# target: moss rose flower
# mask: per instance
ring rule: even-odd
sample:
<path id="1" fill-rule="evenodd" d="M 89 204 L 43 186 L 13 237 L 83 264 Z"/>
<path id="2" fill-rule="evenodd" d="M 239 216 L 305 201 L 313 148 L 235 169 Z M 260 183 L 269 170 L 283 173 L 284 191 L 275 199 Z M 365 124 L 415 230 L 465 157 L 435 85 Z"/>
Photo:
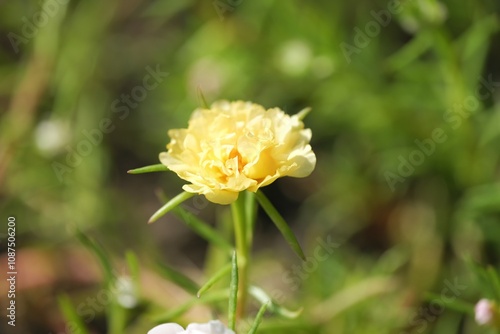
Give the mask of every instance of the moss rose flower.
<path id="1" fill-rule="evenodd" d="M 283 176 L 306 177 L 313 171 L 316 163 L 316 157 L 309 144 L 311 137 L 311 129 L 305 129 L 300 114 L 289 116 L 278 108 L 266 109 L 259 105 L 243 101 L 229 102 L 224 100 L 213 103 L 210 109 L 196 109 L 192 115 L 187 129 L 175 129 L 168 131 L 172 141 L 167 145 L 168 152 L 160 153 L 160 161 L 181 178 L 191 183 L 183 186 L 184 191 L 205 195 L 209 201 L 221 204 L 229 204 L 237 199 L 239 192 L 246 190 L 254 192 Z"/>
<path id="2" fill-rule="evenodd" d="M 185 330 L 179 325 L 175 323 L 169 323 L 160 325 L 155 327 L 148 332 L 148 334 L 234 334 L 234 331 L 227 329 L 220 321 L 217 320 L 213 321 L 208 322 L 210 323 L 200 324 L 194 323 L 189 325 Z"/>

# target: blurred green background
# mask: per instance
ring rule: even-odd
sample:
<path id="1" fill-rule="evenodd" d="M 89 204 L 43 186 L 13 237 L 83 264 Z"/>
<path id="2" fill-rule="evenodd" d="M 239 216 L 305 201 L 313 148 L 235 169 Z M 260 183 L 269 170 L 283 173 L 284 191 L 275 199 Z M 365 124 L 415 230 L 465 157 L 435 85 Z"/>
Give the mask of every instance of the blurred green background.
<path id="1" fill-rule="evenodd" d="M 201 104 L 196 94 L 200 88 L 209 103 L 220 99 L 253 101 L 266 107 L 280 107 L 291 115 L 308 106 L 313 107 L 305 122 L 313 131 L 312 146 L 319 160 L 315 172 L 306 179 L 282 179 L 263 189 L 293 228 L 311 260 L 305 267 L 294 255 L 270 221 L 261 213 L 257 224 L 251 279 L 292 310 L 304 306 L 303 314 L 294 321 L 266 315 L 260 333 L 495 333 L 475 324 L 471 307 L 481 298 L 495 297 L 470 263 L 500 268 L 500 65 L 499 2 L 494 0 L 328 1 L 217 0 L 213 1 L 23 0 L 0 3 L 0 190 L 2 269 L 7 264 L 6 227 L 9 215 L 17 218 L 17 325 L 13 329 L 2 316 L 1 333 L 69 333 L 61 307 L 70 300 L 90 333 L 109 333 L 109 304 L 102 291 L 103 276 L 97 260 L 76 238 L 78 229 L 103 246 L 117 276 L 132 277 L 130 259 L 137 259 L 140 275 L 135 290 L 124 293 L 131 300 L 121 303 L 121 333 L 145 333 L 156 324 L 155 315 L 170 311 L 192 299 L 193 295 L 169 281 L 156 263 L 164 263 L 201 284 L 219 266 L 221 254 L 170 213 L 152 226 L 145 223 L 160 204 L 158 189 L 171 197 L 180 192 L 183 181 L 171 172 L 128 176 L 127 169 L 158 163 L 158 155 L 169 141 L 167 129 L 186 127 L 191 112 Z M 201 197 L 183 206 L 208 223 L 230 231 L 227 222 L 228 208 L 206 203 Z M 225 316 L 215 307 L 199 306 L 170 318 L 182 324 Z M 315 251 L 326 239 L 338 245 L 325 260 L 315 258 Z M 7 306 L 7 287 L 2 284 L 0 303 Z M 97 298 L 92 307 L 88 298 Z"/>

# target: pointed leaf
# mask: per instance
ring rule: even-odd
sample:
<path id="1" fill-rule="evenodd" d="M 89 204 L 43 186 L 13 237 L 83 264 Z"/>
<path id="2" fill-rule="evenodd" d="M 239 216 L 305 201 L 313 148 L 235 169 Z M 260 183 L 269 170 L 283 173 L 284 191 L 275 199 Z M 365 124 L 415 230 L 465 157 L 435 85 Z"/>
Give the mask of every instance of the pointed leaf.
<path id="1" fill-rule="evenodd" d="M 157 262 L 157 268 L 160 274 L 165 278 L 186 290 L 187 291 L 195 295 L 199 289 L 198 284 L 180 272 L 160 262 Z"/>
<path id="2" fill-rule="evenodd" d="M 139 293 L 141 284 L 140 283 L 140 272 L 139 267 L 140 269 L 139 261 L 137 255 L 132 251 L 130 250 L 126 252 L 126 261 L 128 265 L 129 272 L 134 286 L 134 290 Z"/>
<path id="3" fill-rule="evenodd" d="M 474 304 L 469 303 L 459 299 L 453 299 L 452 301 L 450 297 L 450 300 L 446 299 L 446 308 L 452 309 L 459 312 L 471 315 L 474 315 Z M 428 292 L 424 294 L 425 300 L 426 300 L 430 303 L 434 302 L 438 300 L 442 300 L 442 295 L 434 293 Z"/>
<path id="4" fill-rule="evenodd" d="M 75 326 L 74 331 L 83 334 L 90 334 L 86 327 L 83 320 L 78 313 L 76 309 L 70 299 L 67 295 L 63 294 L 58 297 L 58 303 L 61 310 L 67 322 L 72 324 Z"/>
<path id="5" fill-rule="evenodd" d="M 496 271 L 493 266 L 488 266 L 487 271 L 488 277 L 490 281 L 490 283 L 495 294 L 496 301 L 500 301 L 500 279 L 499 275 Z"/>
<path id="6" fill-rule="evenodd" d="M 197 297 L 200 298 L 201 295 L 206 291 L 212 287 L 215 283 L 221 279 L 226 275 L 230 273 L 232 268 L 231 264 L 229 264 L 223 267 L 218 271 L 202 286 L 197 293 Z"/>
<path id="7" fill-rule="evenodd" d="M 126 172 L 129 174 L 138 174 L 154 172 L 160 172 L 169 171 L 168 167 L 162 164 L 154 164 L 156 165 L 151 165 L 135 169 L 129 170 Z"/>
<path id="8" fill-rule="evenodd" d="M 114 282 L 115 274 L 114 276 L 112 265 L 110 261 L 109 262 L 109 257 L 101 246 L 94 240 L 90 238 L 82 232 L 78 230 L 76 234 L 78 240 L 91 252 L 96 256 L 102 267 L 104 272 L 105 282 L 106 285 L 109 286 Z"/>
<path id="9" fill-rule="evenodd" d="M 292 231 L 286 222 L 264 194 L 261 190 L 256 192 L 256 198 L 260 205 L 264 210 L 282 234 L 290 246 L 301 259 L 305 261 L 305 256 L 299 243 Z"/>
<path id="10" fill-rule="evenodd" d="M 186 200 L 194 196 L 194 194 L 192 193 L 187 192 L 183 192 L 173 198 L 152 215 L 148 222 L 148 223 L 152 223 L 154 222 L 167 213 L 173 209 Z"/>
<path id="11" fill-rule="evenodd" d="M 297 311 L 293 311 L 279 305 L 273 302 L 271 298 L 266 294 L 264 290 L 255 286 L 250 286 L 249 291 L 250 295 L 251 295 L 258 301 L 262 304 L 269 304 L 269 309 L 273 312 L 282 316 L 289 319 L 293 319 L 298 317 L 302 312 L 303 308 L 298 309 Z"/>
<path id="12" fill-rule="evenodd" d="M 223 249 L 227 251 L 228 255 L 232 254 L 233 247 L 224 237 L 220 235 L 218 231 L 205 222 L 198 218 L 193 214 L 181 206 L 178 206 L 171 211 L 177 216 L 190 228 L 196 233 L 210 243 L 214 244 Z M 162 201 L 168 202 L 168 198 L 162 193 L 159 193 L 158 196 Z"/>
<path id="13" fill-rule="evenodd" d="M 199 102 L 201 106 L 205 109 L 209 109 L 209 106 L 206 100 L 201 88 L 198 85 L 197 89 L 197 93 Z"/>
<path id="14" fill-rule="evenodd" d="M 259 310 L 252 326 L 248 334 L 254 334 L 256 333 L 259 326 L 262 321 L 262 319 L 268 307 L 271 303 L 271 301 L 266 302 L 268 303 L 263 304 Z"/>
<path id="15" fill-rule="evenodd" d="M 229 294 L 228 318 L 228 324 L 229 328 L 233 330 L 235 329 L 236 313 L 237 306 L 238 290 L 238 286 L 239 282 L 238 273 L 237 259 L 236 250 L 233 253 L 231 264 L 231 278 Z"/>
<path id="16" fill-rule="evenodd" d="M 311 107 L 307 107 L 303 109 L 296 114 L 297 118 L 302 121 L 310 112 L 312 110 Z"/>
<path id="17" fill-rule="evenodd" d="M 157 323 L 162 323 L 169 322 L 177 318 L 183 314 L 196 305 L 205 304 L 211 304 L 223 301 L 228 298 L 228 290 L 226 289 L 222 291 L 209 292 L 204 295 L 200 298 L 195 297 L 181 305 L 167 312 L 153 317 L 153 321 Z"/>

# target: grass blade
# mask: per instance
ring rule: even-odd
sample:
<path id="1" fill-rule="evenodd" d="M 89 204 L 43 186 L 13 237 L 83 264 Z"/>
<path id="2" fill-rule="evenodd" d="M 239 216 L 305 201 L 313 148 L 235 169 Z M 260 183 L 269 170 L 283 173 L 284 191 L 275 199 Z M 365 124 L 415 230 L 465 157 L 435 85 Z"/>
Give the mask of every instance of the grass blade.
<path id="1" fill-rule="evenodd" d="M 126 260 L 131 278 L 134 286 L 134 290 L 139 294 L 140 288 L 140 269 L 139 261 L 136 254 L 132 251 L 130 250 L 126 252 Z"/>
<path id="2" fill-rule="evenodd" d="M 255 334 L 258 328 L 267 309 L 271 302 L 269 300 L 267 303 L 263 304 L 259 310 L 252 326 L 248 334 Z"/>
<path id="3" fill-rule="evenodd" d="M 290 246 L 301 259 L 305 261 L 305 256 L 299 243 L 292 231 L 286 222 L 283 218 L 268 199 L 261 190 L 256 192 L 256 198 L 260 205 L 264 210 L 282 234 Z"/>
<path id="4" fill-rule="evenodd" d="M 83 334 L 90 334 L 86 327 L 83 320 L 79 315 L 73 304 L 70 299 L 67 295 L 62 295 L 58 297 L 58 303 L 61 310 L 68 324 L 72 324 L 71 329 L 72 332 L 77 332 Z"/>
<path id="5" fill-rule="evenodd" d="M 181 219 L 184 223 L 196 233 L 210 243 L 216 245 L 222 249 L 226 250 L 228 255 L 232 255 L 233 246 L 222 236 L 218 232 L 218 231 L 202 220 L 198 218 L 193 214 L 181 206 L 178 206 L 171 210 L 175 215 Z M 157 196 L 163 201 L 168 202 L 169 200 L 162 191 L 158 191 Z"/>
<path id="6" fill-rule="evenodd" d="M 157 268 L 160 274 L 165 278 L 186 290 L 187 291 L 193 294 L 196 294 L 200 288 L 197 283 L 196 283 L 188 277 L 178 271 L 171 268 L 160 262 L 157 263 Z"/>
<path id="7" fill-rule="evenodd" d="M 154 222 L 167 213 L 173 209 L 186 200 L 194 196 L 194 194 L 192 193 L 186 192 L 184 191 L 173 198 L 164 205 L 157 211 L 152 215 L 148 222 L 148 223 L 152 223 Z"/>
<path id="8" fill-rule="evenodd" d="M 127 171 L 128 174 L 140 174 L 154 172 L 160 172 L 169 171 L 168 167 L 162 164 L 154 164 L 156 165 L 151 165 L 143 167 L 130 170 Z"/>
<path id="9" fill-rule="evenodd" d="M 102 267 L 104 272 L 105 280 L 105 284 L 110 287 L 115 278 L 112 266 L 110 260 L 109 262 L 109 257 L 101 246 L 94 240 L 93 240 L 80 231 L 77 231 L 77 239 L 92 253 L 96 256 Z"/>
<path id="10" fill-rule="evenodd" d="M 203 304 L 211 304 L 223 301 L 228 298 L 228 289 L 224 289 L 226 290 L 207 293 L 203 297 L 199 298 L 196 297 L 173 309 L 167 312 L 153 317 L 153 321 L 156 323 L 162 323 L 169 322 L 179 317 L 193 307 L 193 306 Z"/>
<path id="11" fill-rule="evenodd" d="M 197 89 L 197 93 L 198 101 L 202 107 L 202 108 L 207 109 L 209 109 L 209 106 L 207 102 L 203 93 L 202 89 L 198 86 Z"/>
<path id="12" fill-rule="evenodd" d="M 202 294 L 212 287 L 215 283 L 221 279 L 226 275 L 230 273 L 232 268 L 231 264 L 228 264 L 222 268 L 217 272 L 201 287 L 197 293 L 197 297 L 200 298 Z"/>
<path id="13" fill-rule="evenodd" d="M 231 264 L 231 278 L 229 294 L 228 318 L 228 325 L 230 329 L 235 330 L 236 320 L 237 299 L 238 297 L 238 280 L 239 282 L 238 273 L 237 259 L 236 250 L 233 253 Z"/>
<path id="14" fill-rule="evenodd" d="M 500 279 L 499 275 L 495 269 L 491 266 L 490 266 L 486 269 L 488 276 L 489 281 L 490 279 L 490 283 L 494 292 L 496 300 L 500 302 Z"/>
<path id="15" fill-rule="evenodd" d="M 298 317 L 302 312 L 303 308 L 298 309 L 297 311 L 293 311 L 279 305 L 273 302 L 271 298 L 262 289 L 255 286 L 250 286 L 249 291 L 250 295 L 251 295 L 258 301 L 262 304 L 269 304 L 270 310 L 271 311 L 283 317 L 290 319 L 294 319 Z"/>

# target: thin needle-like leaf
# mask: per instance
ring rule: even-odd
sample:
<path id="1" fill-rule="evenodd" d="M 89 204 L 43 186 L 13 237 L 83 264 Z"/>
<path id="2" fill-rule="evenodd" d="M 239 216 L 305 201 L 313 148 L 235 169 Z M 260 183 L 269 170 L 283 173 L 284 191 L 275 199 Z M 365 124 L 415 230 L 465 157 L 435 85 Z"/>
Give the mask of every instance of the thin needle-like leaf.
<path id="1" fill-rule="evenodd" d="M 283 218 L 268 199 L 261 190 L 256 192 L 256 198 L 260 205 L 264 210 L 282 234 L 290 246 L 301 259 L 305 261 L 305 256 L 299 243 L 292 231 L 286 222 Z"/>
<path id="2" fill-rule="evenodd" d="M 192 193 L 187 192 L 183 192 L 173 198 L 168 202 L 152 215 L 148 222 L 148 223 L 152 223 L 154 222 L 167 213 L 173 209 L 186 200 L 194 196 L 194 194 Z"/>
<path id="3" fill-rule="evenodd" d="M 497 300 L 500 301 L 500 279 L 499 275 L 494 268 L 494 267 L 489 266 L 486 270 L 487 270 L 488 277 L 490 281 Z"/>
<path id="4" fill-rule="evenodd" d="M 90 238 L 82 232 L 78 230 L 76 234 L 78 240 L 97 257 L 103 269 L 105 278 L 105 285 L 110 286 L 114 282 L 115 274 L 114 276 L 112 265 L 109 259 L 109 257 L 101 246 L 95 241 Z"/>
<path id="5" fill-rule="evenodd" d="M 233 247 L 224 237 L 220 235 L 218 231 L 202 220 L 197 217 L 193 214 L 181 206 L 178 206 L 171 210 L 175 215 L 179 217 L 184 223 L 196 233 L 210 243 L 217 246 L 227 251 L 228 256 L 232 254 Z M 163 201 L 168 202 L 168 198 L 161 192 L 156 195 Z"/>
<path id="6" fill-rule="evenodd" d="M 201 287 L 197 293 L 197 297 L 200 298 L 203 293 L 212 287 L 215 283 L 221 279 L 226 275 L 229 274 L 232 268 L 231 264 L 227 264 L 227 265 L 223 267 L 218 271 Z"/>
<path id="7" fill-rule="evenodd" d="M 162 164 L 154 164 L 156 165 L 151 165 L 143 167 L 130 170 L 127 171 L 127 173 L 132 174 L 138 174 L 154 172 L 160 172 L 169 171 L 168 167 Z"/>
<path id="8" fill-rule="evenodd" d="M 73 331 L 83 334 L 90 334 L 85 326 L 83 319 L 81 318 L 73 304 L 67 295 L 61 295 L 58 299 L 59 308 L 60 308 L 68 324 L 73 324 L 72 332 Z"/>
<path id="9" fill-rule="evenodd" d="M 252 326 L 248 334 L 254 334 L 256 333 L 259 326 L 262 321 L 262 319 L 268 307 L 271 303 L 269 300 L 267 303 L 263 304 L 259 310 Z"/>
<path id="10" fill-rule="evenodd" d="M 140 267 L 138 258 L 136 254 L 132 251 L 130 250 L 126 252 L 126 260 L 132 281 L 134 286 L 134 290 L 139 293 L 141 284 L 140 283 L 140 271 L 139 267 Z"/>
<path id="11" fill-rule="evenodd" d="M 160 274 L 167 279 L 181 287 L 187 291 L 193 294 L 197 293 L 199 289 L 198 284 L 180 272 L 167 266 L 161 262 L 157 262 L 157 268 Z"/>
<path id="12" fill-rule="evenodd" d="M 208 109 L 209 109 L 209 106 L 206 100 L 201 88 L 198 85 L 197 89 L 197 93 L 199 102 L 203 108 Z"/>
<path id="13" fill-rule="evenodd" d="M 238 280 L 239 282 L 238 274 L 238 270 L 236 250 L 233 253 L 231 264 L 231 278 L 229 294 L 228 318 L 228 324 L 229 328 L 233 330 L 235 329 L 236 321 L 237 297 L 238 299 Z"/>
<path id="14" fill-rule="evenodd" d="M 200 298 L 195 297 L 189 300 L 183 304 L 165 313 L 159 315 L 153 316 L 153 322 L 160 323 L 169 322 L 176 319 L 196 305 L 205 304 L 211 304 L 223 301 L 228 298 L 228 290 L 227 289 L 220 291 L 208 292 Z"/>
<path id="15" fill-rule="evenodd" d="M 309 113 L 312 109 L 309 107 L 307 107 L 303 109 L 296 114 L 296 116 L 300 119 L 298 120 L 303 120 Z"/>
<path id="16" fill-rule="evenodd" d="M 273 302 L 272 300 L 262 289 L 255 286 L 250 286 L 249 291 L 250 295 L 251 295 L 258 301 L 262 304 L 269 304 L 269 310 L 279 315 L 289 319 L 294 319 L 298 317 L 302 312 L 303 308 L 298 309 L 297 311 L 293 311 L 288 309 Z"/>

